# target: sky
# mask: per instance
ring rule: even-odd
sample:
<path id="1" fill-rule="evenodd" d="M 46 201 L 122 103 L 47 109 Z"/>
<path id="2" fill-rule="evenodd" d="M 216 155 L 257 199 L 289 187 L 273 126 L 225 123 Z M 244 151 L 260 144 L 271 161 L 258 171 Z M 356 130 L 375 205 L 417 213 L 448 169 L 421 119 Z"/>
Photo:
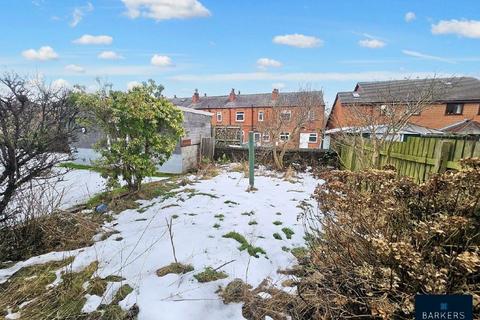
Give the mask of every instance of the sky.
<path id="1" fill-rule="evenodd" d="M 0 25 L 3 31 L 1 36 L 0 67 L 2 72 L 13 72 L 32 77 L 41 77 L 49 84 L 70 86 L 79 84 L 95 91 L 98 77 L 103 82 L 112 83 L 115 89 L 124 90 L 150 78 L 165 86 L 164 95 L 169 96 L 190 97 L 197 87 L 201 95 L 226 95 L 232 88 L 243 93 L 270 92 L 274 87 L 284 91 L 294 91 L 305 86 L 324 90 L 327 107 L 332 105 L 337 91 L 352 91 L 357 81 L 369 81 L 438 76 L 480 76 L 480 0 L 368 0 L 341 0 L 333 1 L 311 0 L 113 0 L 1 0 Z"/>

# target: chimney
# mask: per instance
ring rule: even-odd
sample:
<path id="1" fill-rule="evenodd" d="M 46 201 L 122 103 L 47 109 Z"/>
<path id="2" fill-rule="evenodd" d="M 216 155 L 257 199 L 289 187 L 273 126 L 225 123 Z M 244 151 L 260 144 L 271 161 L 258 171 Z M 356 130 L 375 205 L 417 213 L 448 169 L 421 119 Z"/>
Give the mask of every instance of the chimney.
<path id="1" fill-rule="evenodd" d="M 199 93 L 198 94 L 198 89 L 195 89 L 195 91 L 192 97 L 192 103 L 195 103 L 193 104 L 200 102 Z"/>
<path id="2" fill-rule="evenodd" d="M 279 96 L 279 90 L 275 88 L 274 90 L 273 88 L 272 95 L 272 100 L 277 100 Z"/>
<path id="3" fill-rule="evenodd" d="M 177 97 L 175 94 L 174 96 L 175 100 Z"/>
<path id="4" fill-rule="evenodd" d="M 208 94 L 204 93 L 204 97 L 207 97 L 207 95 Z"/>
<path id="5" fill-rule="evenodd" d="M 228 100 L 231 102 L 235 101 L 236 99 L 236 95 L 234 89 L 232 88 L 231 92 L 230 92 Z"/>

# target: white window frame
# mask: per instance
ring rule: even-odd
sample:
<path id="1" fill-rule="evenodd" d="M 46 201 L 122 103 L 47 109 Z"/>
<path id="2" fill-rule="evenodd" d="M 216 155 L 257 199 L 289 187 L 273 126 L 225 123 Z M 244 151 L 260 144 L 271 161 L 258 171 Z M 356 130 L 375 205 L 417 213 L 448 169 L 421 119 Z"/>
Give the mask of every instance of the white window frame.
<path id="1" fill-rule="evenodd" d="M 291 119 L 292 114 L 291 110 L 283 110 L 282 112 L 281 110 L 280 116 L 281 120 L 286 121 L 290 121 Z M 284 119 L 284 115 L 288 115 L 288 119 Z"/>
<path id="2" fill-rule="evenodd" d="M 270 142 L 270 135 L 267 131 L 266 133 L 263 133 L 262 138 L 263 142 Z"/>
<path id="3" fill-rule="evenodd" d="M 259 122 L 263 122 L 264 120 L 264 115 L 265 117 L 264 112 L 265 111 L 259 111 L 258 114 L 258 120 Z"/>
<path id="4" fill-rule="evenodd" d="M 279 137 L 280 141 L 289 141 L 290 139 L 290 133 L 288 132 L 284 132 L 280 133 Z"/>
<path id="5" fill-rule="evenodd" d="M 318 134 L 316 133 L 311 133 L 310 132 L 309 137 L 308 143 L 317 143 L 318 141 Z M 311 141 L 310 139 L 314 136 L 315 137 L 315 141 Z"/>
<path id="6" fill-rule="evenodd" d="M 217 122 L 222 122 L 223 120 L 223 116 L 222 112 L 217 112 L 216 114 L 216 118 Z"/>
<path id="7" fill-rule="evenodd" d="M 245 112 L 241 111 L 237 111 L 236 114 L 236 122 L 244 122 L 245 120 Z M 238 118 L 241 113 L 242 117 L 242 120 L 239 120 Z"/>

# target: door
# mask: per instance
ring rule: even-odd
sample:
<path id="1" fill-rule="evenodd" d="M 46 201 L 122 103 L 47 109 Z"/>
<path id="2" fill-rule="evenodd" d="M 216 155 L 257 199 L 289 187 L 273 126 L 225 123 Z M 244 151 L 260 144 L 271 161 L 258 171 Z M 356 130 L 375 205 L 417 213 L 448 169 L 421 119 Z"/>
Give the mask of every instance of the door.
<path id="1" fill-rule="evenodd" d="M 308 148 L 309 136 L 311 135 L 308 133 L 300 133 L 299 149 L 300 148 Z"/>

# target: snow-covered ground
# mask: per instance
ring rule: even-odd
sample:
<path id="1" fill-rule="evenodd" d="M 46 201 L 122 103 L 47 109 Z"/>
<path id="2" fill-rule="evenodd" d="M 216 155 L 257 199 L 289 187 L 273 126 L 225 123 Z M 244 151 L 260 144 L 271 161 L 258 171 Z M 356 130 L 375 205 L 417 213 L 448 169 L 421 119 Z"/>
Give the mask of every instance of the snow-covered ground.
<path id="1" fill-rule="evenodd" d="M 284 249 L 304 245 L 302 223 L 296 219 L 301 210 L 298 206 L 301 201 L 307 201 L 315 207 L 315 203 L 310 197 L 319 181 L 307 174 L 301 175 L 296 183 L 289 182 L 277 177 L 264 175 L 256 176 L 255 185 L 258 191 L 247 193 L 248 181 L 241 173 L 225 171 L 210 180 L 202 180 L 178 189 L 183 191 L 168 199 L 157 198 L 150 201 L 142 201 L 140 209 L 126 210 L 117 215 L 115 220 L 106 226 L 119 232 L 102 241 L 96 242 L 93 246 L 65 253 L 52 253 L 30 259 L 7 269 L 0 270 L 0 283 L 22 266 L 60 259 L 68 255 L 74 255 L 75 259 L 69 269 L 80 270 L 94 261 L 100 261 L 98 276 L 120 275 L 135 290 L 119 304 L 127 309 L 135 303 L 140 307 L 139 319 L 243 319 L 240 304 L 224 305 L 215 292 L 219 286 L 224 286 L 235 278 L 239 278 L 256 287 L 263 279 L 270 277 L 274 283 L 279 283 L 286 277 L 277 273 L 277 269 L 283 269 L 295 264 L 295 257 Z M 183 275 L 170 274 L 162 277 L 156 276 L 156 270 L 173 262 L 172 249 L 166 226 L 166 218 L 174 217 L 173 222 L 174 244 L 179 262 L 193 265 L 195 270 Z M 76 171 L 71 176 L 79 195 L 85 190 L 91 193 L 95 188 L 90 185 L 100 183 L 93 172 Z M 262 248 L 266 251 L 257 258 L 250 256 L 246 250 L 239 251 L 239 242 L 222 236 L 231 231 L 238 232 L 254 245 Z M 200 283 L 192 276 L 209 266 L 215 268 L 232 261 L 220 269 L 228 274 L 228 278 L 207 283 Z M 93 311 L 102 301 L 107 302 L 120 285 L 112 283 L 104 297 L 89 296 L 84 310 Z M 285 226 L 296 232 L 289 240 L 281 230 Z M 273 233 L 280 233 L 282 240 L 273 238 Z M 282 225 L 273 224 L 279 220 Z"/>

